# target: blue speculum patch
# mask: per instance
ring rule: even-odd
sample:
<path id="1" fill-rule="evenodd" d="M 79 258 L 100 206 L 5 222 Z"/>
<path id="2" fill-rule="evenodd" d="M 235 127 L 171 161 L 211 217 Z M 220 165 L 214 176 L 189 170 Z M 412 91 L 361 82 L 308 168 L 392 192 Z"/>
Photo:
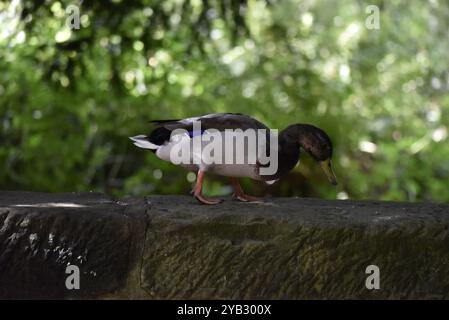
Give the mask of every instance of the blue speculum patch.
<path id="1" fill-rule="evenodd" d="M 188 133 L 190 137 L 191 138 L 202 135 L 205 131 L 205 130 L 198 131 L 198 130 L 196 131 L 189 131 Z"/>

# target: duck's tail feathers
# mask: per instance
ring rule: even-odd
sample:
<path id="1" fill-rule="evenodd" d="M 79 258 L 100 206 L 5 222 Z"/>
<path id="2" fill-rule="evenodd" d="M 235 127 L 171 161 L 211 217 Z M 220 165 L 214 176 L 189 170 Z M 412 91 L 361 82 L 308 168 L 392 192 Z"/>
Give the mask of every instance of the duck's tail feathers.
<path id="1" fill-rule="evenodd" d="M 153 150 L 157 150 L 160 146 L 153 143 L 148 140 L 148 136 L 144 135 L 137 135 L 139 136 L 129 137 L 132 141 L 133 141 L 134 145 L 141 148 Z"/>

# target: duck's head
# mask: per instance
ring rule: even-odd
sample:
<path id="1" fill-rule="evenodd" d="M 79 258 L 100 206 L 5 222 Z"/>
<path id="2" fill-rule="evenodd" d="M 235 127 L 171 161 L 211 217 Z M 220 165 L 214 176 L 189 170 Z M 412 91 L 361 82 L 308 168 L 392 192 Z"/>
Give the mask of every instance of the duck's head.
<path id="1" fill-rule="evenodd" d="M 337 185 L 337 180 L 332 168 L 332 159 L 333 148 L 332 143 L 328 135 L 321 129 L 309 124 L 294 124 L 284 130 L 286 137 L 286 139 L 296 143 L 313 157 L 317 161 L 329 180 L 333 185 Z"/>

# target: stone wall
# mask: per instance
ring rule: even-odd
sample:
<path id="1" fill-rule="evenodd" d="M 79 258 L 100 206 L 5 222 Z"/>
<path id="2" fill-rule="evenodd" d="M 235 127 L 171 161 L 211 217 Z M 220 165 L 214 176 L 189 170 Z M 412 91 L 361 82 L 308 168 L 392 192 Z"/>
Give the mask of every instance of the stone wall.
<path id="1" fill-rule="evenodd" d="M 361 201 L 328 201 L 313 199 L 287 198 L 268 199 L 263 203 L 242 203 L 227 199 L 224 203 L 214 206 L 205 206 L 186 196 L 155 196 L 115 200 L 102 194 L 90 193 L 50 194 L 23 192 L 0 192 L 0 298 L 78 298 L 173 299 L 316 299 L 447 298 L 449 294 L 449 206 L 440 204 L 419 204 Z M 368 275 L 364 272 L 369 265 L 377 265 L 380 271 L 380 290 L 368 290 L 364 284 Z M 80 271 L 80 290 L 67 290 L 66 285 L 68 265 L 76 265 Z"/>

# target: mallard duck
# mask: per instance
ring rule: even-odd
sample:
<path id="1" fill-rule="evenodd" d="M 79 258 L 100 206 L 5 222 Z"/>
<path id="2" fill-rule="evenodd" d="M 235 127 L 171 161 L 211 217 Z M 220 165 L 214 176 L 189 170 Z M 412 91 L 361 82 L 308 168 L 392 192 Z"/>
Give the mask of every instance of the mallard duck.
<path id="1" fill-rule="evenodd" d="M 156 127 L 147 135 L 138 135 L 130 138 L 137 147 L 151 150 L 161 159 L 184 167 L 190 170 L 197 171 L 196 183 L 192 191 L 196 199 L 203 204 L 217 204 L 222 200 L 205 197 L 202 192 L 202 188 L 205 172 L 230 177 L 234 188 L 234 197 L 241 201 L 260 201 L 260 198 L 246 195 L 239 183 L 238 178 L 247 177 L 268 183 L 273 183 L 293 169 L 299 160 L 301 148 L 311 155 L 319 164 L 332 184 L 336 186 L 337 180 L 333 171 L 331 159 L 333 150 L 332 142 L 327 134 L 321 129 L 309 124 L 293 124 L 276 134 L 261 122 L 247 115 L 234 113 L 215 113 L 196 117 L 172 120 L 157 120 L 151 121 Z M 258 136 L 257 143 L 246 140 L 238 145 L 229 147 L 226 140 L 223 146 L 217 144 L 222 141 L 220 135 L 224 138 L 229 130 L 237 132 L 237 136 L 249 131 L 248 129 L 259 132 L 266 132 L 265 136 Z M 234 161 L 234 154 L 238 155 L 235 151 L 240 146 L 248 154 L 243 161 Z M 188 161 L 181 162 L 173 156 L 178 155 L 180 150 L 192 151 L 188 154 Z M 233 161 L 211 161 L 211 155 L 223 159 L 231 153 Z M 267 169 L 275 162 L 275 170 L 261 175 L 262 169 Z M 206 146 L 218 148 L 207 156 L 204 151 Z M 255 148 L 251 143 L 255 144 L 266 148 Z M 251 155 L 256 161 L 249 161 Z M 271 156 L 267 163 L 267 155 Z M 200 130 L 196 125 L 200 123 Z M 194 141 L 200 141 L 197 145 Z"/>

